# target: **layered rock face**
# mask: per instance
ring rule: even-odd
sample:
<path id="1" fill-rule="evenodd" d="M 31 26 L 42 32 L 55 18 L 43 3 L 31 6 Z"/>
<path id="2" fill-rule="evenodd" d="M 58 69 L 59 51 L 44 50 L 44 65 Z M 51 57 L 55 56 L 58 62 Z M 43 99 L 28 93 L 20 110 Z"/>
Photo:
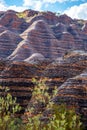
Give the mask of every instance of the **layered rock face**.
<path id="1" fill-rule="evenodd" d="M 85 127 L 87 128 L 87 73 L 86 71 L 81 74 L 73 78 L 69 78 L 65 83 L 58 88 L 58 92 L 57 96 L 52 100 L 57 104 L 65 103 L 69 106 L 75 106 L 77 113 L 78 111 L 81 115 L 81 119 Z"/>
<path id="2" fill-rule="evenodd" d="M 38 20 L 36 21 L 25 31 L 23 31 L 25 32 L 21 34 L 21 36 L 23 39 L 27 39 L 25 42 L 25 40 L 19 43 L 18 47 L 16 49 L 12 54 L 10 57 L 10 59 L 19 60 L 23 60 L 29 57 L 30 55 L 31 57 L 31 54 L 35 53 L 39 53 L 43 55 L 46 58 L 51 58 L 51 59 L 55 57 L 57 57 L 57 44 L 58 42 L 53 34 L 53 33 L 47 24 L 47 23 L 42 20 Z M 55 49 L 55 53 L 54 51 Z M 17 57 L 18 55 L 18 59 Z M 25 56 L 22 56 L 23 55 Z"/>
<path id="3" fill-rule="evenodd" d="M 7 58 L 7 56 L 11 55 L 11 54 L 18 44 L 22 39 L 22 38 L 15 33 L 9 30 L 8 30 L 2 26 L 0 28 L 1 31 L 0 36 L 0 58 Z"/>
<path id="4" fill-rule="evenodd" d="M 30 64 L 39 64 L 45 60 L 44 56 L 39 53 L 35 53 L 31 55 L 32 56 L 24 60 Z"/>
<path id="5" fill-rule="evenodd" d="M 50 76 L 50 69 L 52 69 L 51 71 L 52 72 L 51 75 L 54 74 L 54 78 L 51 77 L 50 80 L 51 81 L 50 84 L 55 83 L 53 84 L 58 86 L 58 92 L 56 96 L 52 99 L 56 104 L 66 103 L 69 107 L 74 106 L 76 108 L 76 112 L 81 114 L 81 119 L 86 129 L 87 127 L 87 96 L 87 69 L 86 71 L 87 65 L 87 53 L 85 53 L 81 51 L 77 52 L 76 51 L 74 52 L 64 56 L 64 60 L 67 61 L 65 65 L 64 61 L 60 62 L 61 66 L 59 67 L 57 62 L 57 67 L 54 68 L 56 69 L 49 68 L 47 73 L 49 77 Z M 55 71 L 57 74 L 55 75 Z M 64 66 L 61 65 L 63 64 Z M 62 78 L 62 83 L 61 81 Z M 69 62 L 69 66 L 68 64 Z"/>
<path id="6" fill-rule="evenodd" d="M 12 31 L 16 32 L 17 34 L 17 32 L 21 33 L 22 32 L 28 27 L 28 25 L 24 20 L 24 19 L 19 18 L 16 14 L 18 13 L 16 12 L 11 10 L 7 10 L 9 11 L 3 13 L 0 18 L 0 25 L 2 25 L 6 27 Z"/>
<path id="7" fill-rule="evenodd" d="M 76 31 L 77 27 L 73 27 L 76 25 L 66 25 L 62 23 L 59 23 L 55 25 L 49 25 L 46 22 L 45 17 L 44 20 L 41 16 L 41 19 L 39 16 L 35 16 L 32 23 L 29 24 L 31 24 L 28 29 L 25 30 L 21 35 L 21 36 L 24 40 L 21 42 L 19 44 L 12 54 L 10 55 L 10 59 L 19 60 L 23 60 L 27 58 L 33 54 L 34 53 L 40 53 L 46 58 L 54 59 L 58 57 L 62 56 L 68 51 L 72 49 L 73 51 L 74 49 L 81 50 L 85 50 L 87 49 L 86 42 L 86 37 L 83 38 L 81 33 L 80 35 L 79 32 L 81 30 L 77 30 Z M 20 54 L 22 55 L 20 58 Z M 42 20 L 37 20 L 40 19 Z M 35 19 L 36 18 L 38 19 Z M 23 52 L 25 53 L 22 53 Z"/>
<path id="8" fill-rule="evenodd" d="M 44 67 L 46 67 L 48 63 L 48 61 L 43 61 L 41 62 L 36 59 L 33 61 L 32 62 L 32 57 L 36 55 L 36 54 L 34 55 L 29 59 L 25 59 L 27 60 L 24 62 L 12 62 L 8 61 L 6 62 L 1 60 L 0 63 L 0 86 L 5 87 L 9 87 L 10 90 L 9 91 L 12 95 L 13 97 L 17 97 L 17 101 L 22 106 L 23 112 L 27 106 L 27 104 L 28 104 L 31 97 L 34 85 L 32 81 L 32 78 L 39 78 L 39 80 L 41 76 L 44 69 Z M 39 55 L 41 58 L 42 60 L 42 55 L 38 54 L 37 55 Z M 0 93 L 1 94 L 3 95 L 3 93 Z"/>
<path id="9" fill-rule="evenodd" d="M 17 97 L 17 102 L 21 104 L 20 105 L 24 108 L 25 108 L 29 101 L 31 96 L 33 87 L 33 83 L 31 81 L 32 77 L 36 77 L 34 76 L 38 73 L 35 73 L 37 69 L 37 68 L 32 65 L 28 65 L 27 63 L 20 63 L 16 62 L 14 63 L 8 63 L 8 65 L 6 65 L 5 69 L 1 72 L 0 79 L 0 84 L 2 87 L 6 87 L 6 86 L 10 88 L 10 93 L 11 93 L 13 97 Z"/>
<path id="10" fill-rule="evenodd" d="M 62 58 L 58 58 L 46 67 L 43 73 L 43 75 L 45 78 L 46 76 L 48 80 L 47 83 L 48 86 L 52 86 L 53 89 L 55 85 L 56 86 L 58 87 L 64 83 L 68 78 L 73 77 L 77 75 L 82 73 L 82 72 L 87 66 L 87 53 L 85 53 L 82 51 L 74 51 L 72 52 L 71 52 L 67 54 L 63 57 Z"/>
<path id="11" fill-rule="evenodd" d="M 23 107 L 27 106 L 28 103 L 31 97 L 32 93 L 32 92 L 34 85 L 32 82 L 32 78 L 47 78 L 47 79 L 46 83 L 48 87 L 49 85 L 49 89 L 51 92 L 54 88 L 54 86 L 58 86 L 56 87 L 61 88 L 60 86 L 66 81 L 67 81 L 67 79 L 71 78 L 80 74 L 86 69 L 87 65 L 87 53 L 82 51 L 72 51 L 74 52 L 70 52 L 63 57 L 61 58 L 57 58 L 55 61 L 45 60 L 44 56 L 39 53 L 36 53 L 32 54 L 32 56 L 26 59 L 24 62 L 20 61 L 12 61 L 6 63 L 8 64 L 5 64 L 5 68 L 2 63 L 1 61 L 1 67 L 0 81 L 0 85 L 6 87 L 4 86 L 8 86 L 10 87 L 10 91 L 12 94 L 12 95 L 17 97 L 18 101 Z"/>
<path id="12" fill-rule="evenodd" d="M 11 60 L 15 60 L 18 61 L 18 60 L 22 61 L 29 57 L 34 53 L 38 53 L 42 54 L 45 58 L 55 59 L 55 58 L 63 56 L 64 54 L 65 53 L 70 50 L 87 50 L 87 31 L 86 26 L 87 22 L 83 20 L 81 21 L 72 19 L 66 15 L 60 15 L 58 16 L 57 14 L 47 11 L 49 12 L 42 12 L 31 10 L 26 10 L 22 12 L 18 12 L 20 13 L 10 10 L 9 10 L 5 12 L 0 11 L 0 29 L 1 41 L 0 45 L 2 49 L 0 57 L 3 58 L 7 58 Z M 7 46 L 3 44 L 3 38 L 4 40 L 7 39 L 6 44 L 7 42 L 11 43 L 11 47 L 7 44 Z M 10 48 L 8 51 L 8 55 L 4 56 L 2 55 L 5 55 L 4 52 L 7 48 Z M 10 32 L 10 35 L 12 32 L 12 35 L 8 36 Z M 9 52 L 10 49 L 13 51 Z M 19 38 L 21 37 L 22 39 Z"/>
<path id="13" fill-rule="evenodd" d="M 75 20 L 65 15 L 60 15 L 50 12 L 42 12 L 30 10 L 26 10 L 20 13 L 10 10 L 6 12 L 0 12 L 0 85 L 4 87 L 8 86 L 13 97 L 17 96 L 17 100 L 24 109 L 27 105 L 32 95 L 34 85 L 32 82 L 32 78 L 36 78 L 38 79 L 43 78 L 47 78 L 47 84 L 50 90 L 54 89 L 54 85 L 58 87 L 58 93 L 53 101 L 58 104 L 62 101 L 71 105 L 75 105 L 79 113 L 83 115 L 82 121 L 86 124 L 87 120 L 84 118 L 87 118 L 87 103 L 86 99 L 87 95 L 86 96 L 87 78 L 87 52 L 86 54 L 87 48 L 87 21 L 81 20 Z"/>

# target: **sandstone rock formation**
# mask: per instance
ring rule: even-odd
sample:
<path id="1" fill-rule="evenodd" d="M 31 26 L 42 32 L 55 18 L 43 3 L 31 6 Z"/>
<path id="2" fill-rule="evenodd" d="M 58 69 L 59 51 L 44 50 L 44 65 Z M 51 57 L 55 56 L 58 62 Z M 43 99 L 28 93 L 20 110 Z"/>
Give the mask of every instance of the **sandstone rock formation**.
<path id="1" fill-rule="evenodd" d="M 6 58 L 12 61 L 22 61 L 29 57 L 30 55 L 31 57 L 31 53 L 32 54 L 36 51 L 32 48 L 32 44 L 31 46 L 28 40 L 24 40 L 20 42 L 17 47 L 10 56 L 9 56 Z"/>
<path id="2" fill-rule="evenodd" d="M 4 12 L 0 18 L 0 25 L 2 25 L 9 28 L 11 30 L 16 32 L 20 32 L 19 33 L 24 31 L 27 27 L 29 25 L 24 21 L 25 20 L 17 17 L 19 16 L 17 16 L 15 11 L 9 10 L 6 12 Z"/>
<path id="3" fill-rule="evenodd" d="M 12 95 L 13 97 L 17 97 L 17 102 L 20 103 L 20 104 L 23 108 L 24 111 L 26 107 L 29 102 L 29 101 L 31 97 L 34 85 L 32 82 L 32 78 L 37 78 L 41 79 L 40 78 L 44 69 L 44 67 L 45 67 L 49 64 L 48 61 L 43 61 L 43 64 L 41 61 L 41 64 L 29 64 L 27 60 L 24 62 L 14 61 L 16 62 L 8 61 L 6 62 L 2 60 L 0 62 L 0 86 L 5 87 L 9 87 L 10 90 L 9 91 Z M 42 55 L 38 54 L 41 58 L 45 58 Z M 32 60 L 32 57 L 29 59 Z M 34 57 L 36 56 L 34 55 L 33 55 Z"/>
<path id="4" fill-rule="evenodd" d="M 22 38 L 15 33 L 11 31 L 6 29 L 6 28 L 1 26 L 0 29 L 0 58 L 7 58 L 7 56 L 9 56 L 14 50 L 14 48 L 15 50 L 18 44 L 22 39 Z"/>
<path id="5" fill-rule="evenodd" d="M 56 96 L 52 99 L 53 102 L 57 104 L 66 103 L 69 107 L 74 106 L 75 106 L 76 110 L 76 112 L 81 114 L 81 119 L 87 129 L 87 98 L 86 100 L 87 96 L 86 92 L 87 86 L 87 69 L 86 71 L 87 65 L 87 53 L 82 51 L 73 51 L 75 52 L 71 52 L 64 56 L 64 59 L 58 59 L 54 62 L 48 66 L 47 70 L 45 70 L 45 77 L 47 74 L 48 79 L 48 83 L 49 87 L 51 84 L 52 86 L 54 85 L 58 86 L 58 92 Z M 54 87 L 51 87 L 51 89 L 54 89 Z"/>
<path id="6" fill-rule="evenodd" d="M 20 103 L 21 107 L 22 105 L 24 109 L 28 103 L 30 99 L 33 87 L 33 83 L 31 82 L 32 78 L 38 75 L 37 70 L 38 72 L 38 68 L 33 65 L 30 65 L 26 63 L 14 62 L 12 63 L 8 63 L 3 71 L 1 72 L 0 77 L 0 84 L 2 87 L 6 87 L 6 86 L 10 88 L 10 93 L 11 93 L 13 97 L 17 97 L 17 102 Z"/>
<path id="7" fill-rule="evenodd" d="M 39 63 L 44 61 L 45 59 L 43 55 L 39 53 L 36 53 L 32 54 L 29 58 L 25 59 L 25 61 L 31 64 L 39 64 Z"/>
<path id="8" fill-rule="evenodd" d="M 71 18 L 65 14 L 62 15 L 60 15 L 58 19 L 58 22 L 62 22 L 64 24 L 69 25 L 75 21 L 71 19 L 73 18 Z"/>
<path id="9" fill-rule="evenodd" d="M 76 20 L 72 19 L 66 15 L 57 15 L 56 13 L 48 12 L 50 11 L 45 12 L 41 12 L 32 10 L 26 10 L 22 12 L 18 12 L 20 13 L 10 10 L 3 12 L 2 10 L 0 13 L 0 29 L 1 37 L 3 37 L 1 32 L 8 31 L 6 30 L 16 33 L 15 36 L 20 37 L 20 36 L 23 38 L 21 42 L 17 38 L 17 42 L 16 46 L 14 46 L 16 39 L 13 40 L 11 46 L 12 48 L 10 53 L 8 49 L 8 53 L 7 57 L 9 56 L 8 60 L 9 59 L 14 60 L 24 60 L 30 56 L 34 53 L 40 53 L 46 58 L 55 59 L 55 58 L 63 56 L 67 51 L 76 49 L 79 50 L 87 50 L 87 34 L 86 27 L 87 21 L 81 20 Z M 2 45 L 3 40 L 0 44 L 0 45 L 2 49 L 4 45 Z M 9 39 L 5 37 L 3 38 L 7 40 L 9 41 Z M 10 45 L 7 45 L 7 49 L 9 46 Z M 11 38 L 14 36 L 12 35 L 10 38 Z M 7 58 L 4 55 L 2 58 L 4 57 Z M 6 46 L 3 48 L 6 49 Z M 3 53 L 5 52 L 0 52 Z M 23 54 L 22 52 L 23 50 Z"/>
<path id="10" fill-rule="evenodd" d="M 10 59 L 19 60 L 23 60 L 29 57 L 30 56 L 32 55 L 30 54 L 36 53 L 40 53 L 46 58 L 52 58 L 57 57 L 57 44 L 58 42 L 53 34 L 53 33 L 46 22 L 42 20 L 38 20 L 36 21 L 25 31 L 21 34 L 21 36 L 24 40 L 25 38 L 25 40 L 19 43 L 18 46 L 12 54 L 11 53 Z"/>
<path id="11" fill-rule="evenodd" d="M 64 83 L 67 79 L 75 76 L 82 73 L 82 72 L 87 66 L 87 53 L 82 51 L 73 51 L 71 52 L 70 52 L 67 54 L 62 58 L 58 58 L 53 62 L 46 67 L 43 73 L 44 78 L 45 77 L 47 77 L 48 80 L 47 83 L 48 86 L 52 86 L 53 89 L 55 85 L 56 86 L 58 87 Z"/>
<path id="12" fill-rule="evenodd" d="M 87 53 L 82 51 L 72 51 L 74 52 L 70 52 L 67 54 L 62 58 L 57 58 L 54 62 L 46 60 L 43 55 L 36 53 L 33 54 L 23 62 L 22 61 L 18 62 L 20 61 L 7 61 L 7 64 L 3 62 L 1 62 L 0 67 L 1 71 L 0 78 L 0 85 L 3 86 L 9 86 L 11 91 L 12 95 L 17 97 L 18 101 L 23 107 L 27 106 L 28 103 L 30 99 L 32 91 L 33 84 L 32 82 L 32 78 L 39 78 L 39 80 L 42 76 L 42 78 L 47 77 L 47 81 L 46 82 L 49 87 L 49 91 L 50 90 L 54 89 L 54 86 L 60 87 L 66 80 L 80 74 L 86 69 L 87 65 Z M 24 91 L 25 89 L 26 91 L 25 93 Z M 18 90 L 21 89 L 20 91 Z M 20 92 L 20 97 L 19 95 Z M 5 68 L 4 66 L 5 64 Z M 22 89 L 23 87 L 23 90 Z"/>
<path id="13" fill-rule="evenodd" d="M 87 120 L 84 119 L 87 118 L 87 100 L 86 102 L 87 73 L 87 21 L 81 20 L 72 19 L 66 15 L 58 15 L 49 11 L 45 12 L 41 12 L 32 10 L 26 10 L 22 12 L 17 12 L 10 10 L 8 11 L 0 11 L 0 85 L 4 87 L 8 86 L 13 97 L 16 96 L 19 103 L 25 108 L 27 105 L 31 97 L 34 85 L 32 82 L 32 78 L 38 78 L 38 79 L 42 78 L 47 77 L 47 84 L 51 91 L 56 85 L 58 88 L 58 93 L 54 99 L 53 99 L 55 103 L 60 103 L 60 99 L 61 100 L 70 105 L 76 105 L 77 111 L 83 115 L 82 121 L 86 124 Z"/>
<path id="14" fill-rule="evenodd" d="M 69 106 L 75 106 L 77 113 L 78 111 L 81 115 L 81 119 L 85 126 L 86 129 L 87 127 L 87 73 L 86 71 L 81 74 L 73 78 L 69 78 L 65 83 L 58 88 L 58 92 L 57 96 L 52 100 L 57 104 L 65 103 Z"/>

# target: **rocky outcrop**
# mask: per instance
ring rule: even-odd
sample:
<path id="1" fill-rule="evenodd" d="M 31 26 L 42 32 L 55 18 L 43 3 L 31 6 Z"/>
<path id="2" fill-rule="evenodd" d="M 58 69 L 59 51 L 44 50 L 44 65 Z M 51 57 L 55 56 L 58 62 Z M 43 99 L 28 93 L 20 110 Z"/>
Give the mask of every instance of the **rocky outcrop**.
<path id="1" fill-rule="evenodd" d="M 73 51 L 75 52 L 70 52 L 63 57 L 63 59 L 58 59 L 54 62 L 51 64 L 47 66 L 47 68 L 44 73 L 46 78 L 47 75 L 48 80 L 47 84 L 49 85 L 50 91 L 51 92 L 53 88 L 54 90 L 54 86 L 55 84 L 58 88 L 58 90 L 57 94 L 52 100 L 54 103 L 59 104 L 65 103 L 70 107 L 74 107 L 76 108 L 76 112 L 81 114 L 81 120 L 84 124 L 86 129 L 87 127 L 87 98 L 86 100 L 87 94 L 87 68 L 87 53 L 82 51 Z"/>
<path id="2" fill-rule="evenodd" d="M 8 63 L 6 60 L 0 59 L 0 75 L 1 73 L 5 68 Z"/>
<path id="3" fill-rule="evenodd" d="M 3 14 L 4 16 L 5 11 L 0 11 L 0 18 Z"/>
<path id="4" fill-rule="evenodd" d="M 23 39 L 15 33 L 11 31 L 7 30 L 5 30 L 5 28 L 1 26 L 0 40 L 0 58 L 7 58 L 7 56 L 9 56 L 14 50 L 17 46 L 17 44 Z"/>
<path id="5" fill-rule="evenodd" d="M 22 61 L 29 57 L 30 55 L 31 57 L 31 53 L 32 54 L 36 51 L 32 48 L 32 44 L 31 46 L 28 40 L 24 40 L 20 42 L 17 47 L 10 56 L 9 56 L 6 58 L 12 61 Z"/>
<path id="6" fill-rule="evenodd" d="M 21 33 L 22 32 L 26 29 L 28 25 L 24 20 L 25 19 L 18 18 L 18 16 L 17 16 L 15 11 L 9 10 L 7 12 L 3 12 L 5 13 L 0 17 L 0 25 L 2 25 L 8 28 L 13 31 Z"/>
<path id="7" fill-rule="evenodd" d="M 38 64 L 44 61 L 45 59 L 43 55 L 39 53 L 35 53 L 33 54 L 28 58 L 23 61 L 25 61 L 31 64 Z"/>
<path id="8" fill-rule="evenodd" d="M 13 62 L 11 61 L 6 64 L 5 69 L 1 68 L 0 81 L 0 85 L 4 87 L 9 86 L 10 90 L 10 94 L 11 93 L 13 97 L 17 96 L 17 102 L 23 107 L 23 111 L 24 111 L 28 104 L 31 98 L 34 85 L 32 82 L 32 78 L 38 78 L 36 79 L 45 78 L 43 77 L 47 78 L 46 84 L 47 84 L 49 88 L 49 92 L 50 92 L 54 89 L 54 85 L 58 87 L 58 94 L 52 99 L 55 103 L 60 104 L 61 102 L 65 102 L 66 103 L 70 106 L 74 105 L 76 107 L 76 111 L 83 115 L 82 120 L 83 121 L 85 125 L 87 121 L 85 118 L 87 118 L 86 109 L 87 109 L 86 102 L 86 93 L 87 81 L 86 83 L 87 76 L 86 72 L 87 62 L 87 53 L 83 51 L 72 51 L 74 52 L 69 52 L 61 58 L 58 58 L 52 62 L 45 59 L 43 55 L 36 53 L 32 54 L 31 57 L 27 58 L 24 62 L 14 61 Z"/>
<path id="9" fill-rule="evenodd" d="M 30 25 L 35 21 L 39 20 L 43 20 L 48 24 L 52 26 L 53 25 L 54 25 L 58 23 L 58 16 L 56 16 L 56 14 L 48 11 L 46 12 L 40 12 L 32 11 L 30 12 L 29 10 L 29 14 L 33 14 L 35 15 L 31 15 L 33 16 L 28 18 L 27 16 L 27 21 L 29 24 Z M 25 14 L 26 14 L 26 13 L 25 12 Z"/>
<path id="10" fill-rule="evenodd" d="M 32 82 L 32 78 L 47 78 L 46 84 L 47 84 L 50 90 L 54 89 L 54 85 L 58 87 L 58 93 L 54 99 L 53 98 L 54 102 L 59 104 L 61 100 L 71 105 L 75 105 L 78 112 L 82 114 L 84 118 L 82 118 L 83 122 L 87 122 L 86 117 L 87 119 L 87 110 L 86 93 L 87 81 L 86 83 L 87 75 L 86 71 L 87 67 L 87 52 L 86 54 L 87 48 L 87 21 L 74 20 L 69 17 L 65 15 L 58 15 L 54 13 L 50 12 L 42 12 L 30 10 L 27 10 L 20 13 L 10 10 L 6 12 L 0 12 L 0 85 L 4 87 L 8 86 L 13 97 L 17 96 L 17 100 L 24 109 L 27 105 L 32 95 L 32 92 L 34 85 Z M 20 15 L 24 15 L 21 18 Z M 75 50 L 72 53 L 71 50 Z"/>
<path id="11" fill-rule="evenodd" d="M 43 61 L 43 64 L 41 61 L 41 64 L 29 64 L 28 61 L 22 62 L 13 62 L 7 61 L 7 64 L 3 63 L 5 62 L 0 62 L 0 86 L 5 87 L 9 87 L 10 90 L 9 91 L 12 95 L 12 96 L 17 98 L 17 102 L 22 106 L 23 110 L 24 111 L 27 106 L 27 105 L 29 102 L 32 95 L 32 93 L 34 85 L 32 81 L 32 78 L 37 78 L 35 79 L 39 78 L 39 80 L 41 76 L 44 69 L 44 67 L 45 67 L 49 64 L 48 61 Z M 41 57 L 43 56 L 39 54 Z M 3 96 L 3 93 L 2 94 Z"/>
<path id="12" fill-rule="evenodd" d="M 5 32 L 3 31 L 9 30 L 4 26 L 0 25 L 0 33 Z"/>
<path id="13" fill-rule="evenodd" d="M 38 68 L 33 65 L 30 65 L 26 63 L 14 62 L 12 63 L 8 63 L 8 64 L 2 72 L 1 71 L 0 78 L 0 84 L 2 87 L 6 87 L 6 86 L 10 88 L 10 93 L 11 93 L 13 97 L 17 97 L 17 102 L 21 104 L 20 105 L 24 108 L 25 108 L 29 101 L 31 96 L 33 87 L 33 83 L 31 81 L 32 77 L 35 77 L 37 74 Z"/>
<path id="14" fill-rule="evenodd" d="M 50 25 L 54 25 L 58 23 L 58 16 L 56 16 L 56 14 L 49 11 L 45 12 L 38 13 L 40 14 L 38 15 L 42 15 L 45 21 Z"/>
<path id="15" fill-rule="evenodd" d="M 52 27 L 52 29 L 54 33 L 55 37 L 56 37 L 60 44 L 59 43 L 60 51 L 60 56 L 66 52 L 68 52 L 66 51 L 72 49 L 75 50 L 73 49 L 82 50 L 87 50 L 87 45 L 86 47 L 87 42 L 87 38 L 86 35 L 87 37 L 86 33 L 83 33 L 79 27 L 78 25 L 73 22 L 72 24 L 67 25 L 63 23 L 59 22 L 61 23 L 59 23 Z"/>
<path id="16" fill-rule="evenodd" d="M 48 12 L 42 12 L 31 10 L 26 10 L 22 12 L 16 12 L 11 10 L 7 10 L 9 11 L 3 12 L 1 10 L 0 21 L 0 29 L 1 37 L 3 37 L 2 34 L 2 32 L 7 31 L 7 30 L 15 33 L 16 31 L 16 36 L 20 37 L 20 35 L 23 38 L 21 42 L 19 41 L 21 40 L 17 40 L 17 44 L 18 45 L 14 46 L 16 39 L 16 37 L 12 42 L 11 46 L 12 48 L 10 53 L 8 49 L 8 56 L 7 54 L 8 59 L 13 60 L 18 60 L 22 61 L 29 57 L 33 54 L 35 53 L 39 53 L 45 57 L 45 58 L 54 59 L 62 56 L 68 51 L 76 49 L 77 50 L 87 50 L 87 39 L 86 26 L 87 22 L 83 20 L 74 20 L 64 14 L 62 15 L 58 15 L 58 14 L 47 11 Z M 2 43 L 1 42 L 0 45 L 3 50 L 3 47 Z M 10 37 L 9 39 L 5 37 L 7 41 L 8 40 L 9 41 Z M 9 46 L 7 43 L 7 49 Z M 4 49 L 6 49 L 6 47 L 4 47 Z M 13 37 L 13 35 L 10 36 Z"/>
<path id="17" fill-rule="evenodd" d="M 68 78 L 73 77 L 77 75 L 82 73 L 82 72 L 87 66 L 87 53 L 82 51 L 73 51 L 67 54 L 62 58 L 59 58 L 57 59 L 46 67 L 43 73 L 43 76 L 46 77 L 47 77 L 48 81 L 47 80 L 47 85 L 51 87 L 51 85 L 53 89 L 55 85 L 56 86 L 58 87 L 64 83 Z"/>
<path id="18" fill-rule="evenodd" d="M 83 33 L 87 34 L 87 24 L 86 22 L 82 28 Z"/>
<path id="19" fill-rule="evenodd" d="M 25 40 L 19 43 L 17 48 L 15 50 L 10 57 L 10 59 L 19 60 L 23 60 L 29 57 L 30 55 L 31 57 L 31 54 L 35 53 L 39 53 L 43 55 L 46 58 L 54 58 L 54 57 L 56 58 L 58 56 L 57 51 L 58 51 L 57 46 L 58 46 L 57 44 L 58 42 L 53 34 L 53 33 L 46 22 L 42 20 L 38 20 L 36 21 L 25 31 L 21 34 L 21 37 L 24 39 L 28 39 L 26 40 Z"/>
<path id="20" fill-rule="evenodd" d="M 52 100 L 57 104 L 65 103 L 69 106 L 75 106 L 77 113 L 78 111 L 81 115 L 81 119 L 84 124 L 86 129 L 87 129 L 87 73 L 86 71 L 81 74 L 73 78 L 69 78 L 65 83 L 58 88 L 58 92 L 57 96 Z"/>
<path id="21" fill-rule="evenodd" d="M 66 25 L 69 25 L 74 22 L 74 20 L 65 14 L 61 15 L 60 15 L 58 19 L 58 22 L 60 22 Z"/>

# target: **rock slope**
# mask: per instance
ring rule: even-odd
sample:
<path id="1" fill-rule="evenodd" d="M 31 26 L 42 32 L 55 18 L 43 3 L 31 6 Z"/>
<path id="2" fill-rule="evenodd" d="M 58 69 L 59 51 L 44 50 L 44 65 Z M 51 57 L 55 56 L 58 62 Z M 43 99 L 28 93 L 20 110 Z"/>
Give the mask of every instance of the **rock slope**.
<path id="1" fill-rule="evenodd" d="M 1 39 L 0 48 L 2 48 L 1 55 L 0 53 L 0 58 L 9 58 L 7 59 L 18 61 L 18 60 L 22 61 L 29 57 L 34 53 L 38 53 L 42 54 L 45 58 L 55 59 L 55 58 L 63 56 L 67 51 L 72 50 L 87 50 L 87 21 L 81 20 L 72 19 L 66 15 L 59 15 L 55 13 L 49 12 L 42 12 L 31 10 L 26 10 L 22 12 L 17 12 L 10 10 L 9 10 L 5 12 L 0 11 L 0 33 Z M 3 45 L 3 41 L 4 43 L 6 38 L 6 44 L 7 42 L 11 43 L 11 47 L 7 44 L 8 45 Z M 5 50 L 8 48 L 10 48 L 8 51 L 8 55 L 7 56 L 7 51 L 5 55 Z M 9 52 L 9 51 L 11 48 L 11 52 Z M 12 32 L 12 36 L 11 34 Z M 10 38 L 9 36 L 10 34 Z M 20 38 L 21 36 L 21 40 Z"/>
<path id="2" fill-rule="evenodd" d="M 56 59 L 57 55 L 57 46 L 58 42 L 53 34 L 53 33 L 47 24 L 47 23 L 42 20 L 38 20 L 36 21 L 26 30 L 21 34 L 21 36 L 23 39 L 27 39 L 27 41 L 25 41 L 25 40 L 19 43 L 17 48 L 16 49 L 12 54 L 10 57 L 10 59 L 18 60 L 22 59 L 23 60 L 27 58 L 32 54 L 38 52 L 36 53 L 40 53 L 46 58 L 51 58 L 55 57 Z M 24 57 L 20 55 L 21 53 L 25 56 Z M 20 56 L 17 58 L 15 57 Z"/>
<path id="3" fill-rule="evenodd" d="M 15 50 L 18 44 L 22 39 L 22 38 L 15 33 L 9 30 L 8 30 L 1 26 L 0 28 L 4 30 L 0 30 L 2 31 L 0 34 L 0 58 L 7 58 L 7 56 L 11 55 L 11 54 L 14 50 L 14 48 Z"/>
<path id="4" fill-rule="evenodd" d="M 56 104 L 65 103 L 69 106 L 75 106 L 77 113 L 78 111 L 81 115 L 81 119 L 84 124 L 84 125 L 87 129 L 87 71 L 84 72 L 77 76 L 76 77 L 70 78 L 62 85 L 58 88 L 58 93 L 57 95 L 53 100 Z"/>
<path id="5" fill-rule="evenodd" d="M 48 81 L 47 84 L 53 87 L 56 86 L 58 87 L 64 83 L 67 79 L 75 76 L 82 73 L 82 72 L 87 66 L 87 53 L 86 53 L 82 51 L 73 51 L 71 52 L 70 52 L 61 58 L 58 58 L 46 67 L 43 73 L 44 78 L 45 77 L 47 77 Z"/>
<path id="6" fill-rule="evenodd" d="M 87 20 L 82 20 L 72 19 L 66 15 L 60 15 L 50 12 L 42 12 L 31 10 L 26 10 L 22 12 L 17 12 L 10 10 L 5 12 L 0 10 L 0 85 L 4 87 L 8 86 L 11 89 L 9 90 L 13 97 L 17 96 L 17 100 L 20 104 L 25 109 L 32 95 L 34 85 L 32 82 L 32 78 L 36 78 L 38 79 L 43 78 L 47 78 L 46 84 L 48 85 L 50 92 L 56 85 L 58 90 L 58 94 L 52 99 L 57 104 L 61 103 L 60 101 L 67 103 L 71 106 L 74 105 L 79 113 L 83 116 L 82 119 L 86 127 L 87 117 L 87 93 L 86 95 L 87 87 Z M 3 94 L 0 90 L 0 94 L 4 95 Z"/>
<path id="7" fill-rule="evenodd" d="M 34 85 L 32 81 L 32 78 L 39 78 L 39 80 L 41 76 L 44 69 L 44 67 L 45 67 L 49 64 L 48 61 L 44 61 L 40 62 L 36 59 L 31 63 L 29 63 L 29 61 L 31 62 L 32 60 L 32 56 L 30 59 L 26 59 L 26 61 L 25 62 L 13 61 L 14 62 L 6 61 L 6 62 L 1 60 L 0 63 L 0 86 L 5 87 L 9 87 L 10 90 L 9 91 L 12 95 L 13 97 L 17 97 L 17 102 L 21 104 L 20 105 L 23 107 L 23 111 L 26 108 L 29 101 L 31 97 Z M 39 55 L 42 59 L 42 57 L 45 58 L 42 55 L 38 54 L 36 55 Z M 3 96 L 3 93 L 2 94 Z"/>

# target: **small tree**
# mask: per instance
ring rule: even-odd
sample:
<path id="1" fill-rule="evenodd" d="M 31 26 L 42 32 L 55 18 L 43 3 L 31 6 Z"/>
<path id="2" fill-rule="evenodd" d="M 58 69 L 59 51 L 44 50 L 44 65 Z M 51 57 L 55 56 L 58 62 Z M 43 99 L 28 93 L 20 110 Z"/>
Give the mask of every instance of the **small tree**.
<path id="1" fill-rule="evenodd" d="M 57 88 L 53 93 L 53 95 L 49 95 L 47 91 L 48 89 L 46 85 L 45 86 L 43 79 L 42 81 L 38 81 L 38 83 L 34 78 L 33 80 L 35 84 L 36 84 L 31 101 L 29 104 L 28 115 L 28 121 L 26 129 L 29 130 L 81 130 L 81 124 L 80 119 L 78 115 L 76 115 L 75 110 L 75 108 L 72 108 L 72 110 L 68 109 L 66 105 L 65 104 L 57 105 L 55 105 L 52 101 L 51 103 L 51 98 L 56 94 L 57 90 Z"/>
<path id="2" fill-rule="evenodd" d="M 21 121 L 20 119 L 15 117 L 15 113 L 21 110 L 21 108 L 17 102 L 16 104 L 16 98 L 13 99 L 10 93 L 8 93 L 9 89 L 6 87 L 7 88 L 0 87 L 0 88 L 3 92 L 2 93 L 3 96 L 0 97 L 0 130 L 18 130 L 18 129 L 20 125 L 18 125 L 22 122 Z"/>

